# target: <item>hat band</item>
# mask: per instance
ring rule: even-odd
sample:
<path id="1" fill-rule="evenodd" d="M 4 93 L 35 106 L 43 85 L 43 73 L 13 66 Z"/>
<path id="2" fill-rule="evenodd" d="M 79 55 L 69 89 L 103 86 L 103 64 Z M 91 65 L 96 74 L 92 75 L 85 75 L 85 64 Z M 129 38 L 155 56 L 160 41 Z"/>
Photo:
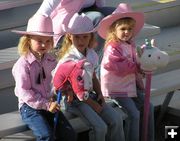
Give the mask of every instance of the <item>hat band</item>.
<path id="1" fill-rule="evenodd" d="M 54 32 L 50 32 L 38 31 L 28 31 L 26 32 L 37 33 L 50 34 L 54 34 Z"/>
<path id="2" fill-rule="evenodd" d="M 93 32 L 93 28 L 94 30 L 93 26 L 83 26 L 79 27 L 79 26 L 75 28 L 68 28 L 68 30 L 67 31 L 71 33 L 82 33 Z"/>

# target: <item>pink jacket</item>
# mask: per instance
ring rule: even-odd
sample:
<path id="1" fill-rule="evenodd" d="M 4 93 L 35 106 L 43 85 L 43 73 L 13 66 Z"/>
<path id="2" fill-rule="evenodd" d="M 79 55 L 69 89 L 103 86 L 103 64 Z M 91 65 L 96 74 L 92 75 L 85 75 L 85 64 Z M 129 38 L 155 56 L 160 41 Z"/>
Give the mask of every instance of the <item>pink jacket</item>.
<path id="1" fill-rule="evenodd" d="M 110 97 L 108 96 L 115 97 L 133 97 L 137 96 L 136 93 L 136 78 L 137 66 L 135 54 L 135 46 L 131 44 L 116 42 L 112 42 L 105 48 L 104 55 L 104 56 L 102 60 L 101 69 L 101 86 L 102 92 L 105 97 Z"/>

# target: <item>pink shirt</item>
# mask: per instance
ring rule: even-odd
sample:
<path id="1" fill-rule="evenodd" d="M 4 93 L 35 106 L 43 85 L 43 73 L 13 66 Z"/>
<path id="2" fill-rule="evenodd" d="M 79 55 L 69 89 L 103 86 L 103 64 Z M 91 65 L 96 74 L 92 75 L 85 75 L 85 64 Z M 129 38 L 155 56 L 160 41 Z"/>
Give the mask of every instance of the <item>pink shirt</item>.
<path id="1" fill-rule="evenodd" d="M 49 55 L 50 54 L 45 54 L 45 55 L 41 61 L 36 60 L 35 56 L 31 53 L 29 53 L 26 57 L 22 55 L 14 65 L 12 69 L 12 73 L 15 80 L 15 94 L 18 98 L 19 104 L 19 108 L 25 103 L 31 107 L 35 109 L 45 109 L 45 110 L 49 109 L 49 100 L 52 96 L 51 91 L 51 83 L 52 77 L 51 72 L 55 67 L 57 63 L 56 62 L 55 58 Z M 43 79 L 41 79 L 41 83 L 37 85 L 37 81 L 39 73 L 42 72 L 42 67 L 44 68 L 45 76 L 47 76 Z"/>

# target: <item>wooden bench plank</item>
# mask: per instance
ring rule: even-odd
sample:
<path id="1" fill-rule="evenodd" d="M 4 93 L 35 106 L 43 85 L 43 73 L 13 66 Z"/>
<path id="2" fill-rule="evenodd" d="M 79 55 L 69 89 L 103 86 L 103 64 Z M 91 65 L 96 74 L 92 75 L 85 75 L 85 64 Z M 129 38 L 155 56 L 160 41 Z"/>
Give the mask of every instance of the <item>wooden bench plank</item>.
<path id="1" fill-rule="evenodd" d="M 0 141 L 13 141 L 11 140 L 16 141 L 35 141 L 35 138 L 31 130 L 27 130 L 29 131 L 23 131 L 25 132 L 18 133 L 3 137 L 4 138 L 0 139 Z"/>
<path id="2" fill-rule="evenodd" d="M 21 119 L 20 115 L 18 111 L 16 111 L 14 112 L 8 113 L 0 115 L 0 138 L 10 135 L 22 132 L 29 130 L 27 126 Z M 90 128 L 86 122 L 82 119 L 79 117 L 73 115 L 67 112 L 63 112 L 69 121 L 72 126 L 76 131 L 77 133 L 81 133 L 81 132 L 90 130 Z M 116 110 L 122 114 L 124 121 L 127 117 L 127 116 L 120 108 L 116 107 L 115 108 Z"/>
<path id="3" fill-rule="evenodd" d="M 164 116 L 167 111 L 169 104 L 174 94 L 174 92 L 180 89 L 180 69 L 176 69 L 178 70 L 175 70 L 161 74 L 153 76 L 152 78 L 151 95 L 153 97 L 162 95 L 166 95 L 164 100 L 162 104 L 161 105 L 160 112 L 157 120 L 157 124 L 160 124 Z"/>
<path id="4" fill-rule="evenodd" d="M 163 95 L 168 93 L 172 91 L 174 91 L 180 89 L 180 69 L 176 69 L 178 70 L 175 70 L 161 74 L 157 75 L 154 75 L 152 78 L 151 92 L 151 96 Z"/>
<path id="5" fill-rule="evenodd" d="M 0 115 L 0 122 L 1 120 L 0 127 L 0 138 L 4 137 L 5 136 L 21 132 L 29 130 L 29 129 L 21 119 L 20 115 L 18 111 L 14 111 L 16 112 L 13 112 L 5 114 Z M 89 128 L 85 123 L 80 117 L 75 117 L 71 116 L 71 118 L 69 114 L 67 114 L 67 115 L 69 119 L 69 121 L 73 127 L 78 133 L 80 132 L 89 130 Z M 65 115 L 66 117 L 66 114 Z"/>
<path id="6" fill-rule="evenodd" d="M 13 112 L 5 114 L 0 115 L 0 138 L 4 136 L 20 132 L 28 130 L 27 126 L 22 122 L 19 112 L 15 111 L 17 112 Z"/>

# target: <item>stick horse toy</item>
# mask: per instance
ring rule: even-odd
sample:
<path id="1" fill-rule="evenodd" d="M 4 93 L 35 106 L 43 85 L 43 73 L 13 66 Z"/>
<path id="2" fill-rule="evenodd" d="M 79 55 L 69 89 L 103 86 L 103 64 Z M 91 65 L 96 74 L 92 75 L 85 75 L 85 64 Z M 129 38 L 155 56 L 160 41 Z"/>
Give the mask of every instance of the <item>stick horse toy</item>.
<path id="1" fill-rule="evenodd" d="M 147 141 L 148 118 L 150 105 L 150 96 L 151 84 L 152 72 L 156 70 L 159 67 L 163 67 L 167 65 L 169 61 L 169 57 L 167 53 L 158 49 L 154 44 L 154 39 L 153 39 L 150 41 L 149 39 L 145 39 L 145 45 L 138 49 L 138 52 L 140 64 L 141 69 L 145 72 L 146 79 L 145 88 L 145 92 L 144 109 L 143 120 L 142 141 Z"/>

